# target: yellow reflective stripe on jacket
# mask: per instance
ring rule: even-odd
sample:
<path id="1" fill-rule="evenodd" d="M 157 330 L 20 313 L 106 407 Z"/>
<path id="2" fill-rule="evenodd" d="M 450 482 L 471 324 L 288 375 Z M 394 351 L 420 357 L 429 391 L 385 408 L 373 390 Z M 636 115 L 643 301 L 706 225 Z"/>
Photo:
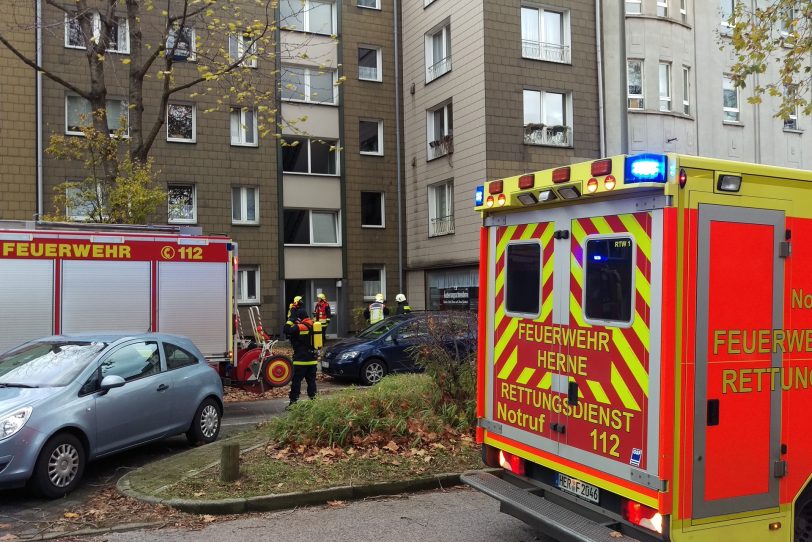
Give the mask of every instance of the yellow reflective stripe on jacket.
<path id="1" fill-rule="evenodd" d="M 312 360 L 314 361 L 294 361 L 291 363 L 295 366 L 299 365 L 300 366 L 304 366 L 317 365 L 318 361 L 316 360 Z"/>

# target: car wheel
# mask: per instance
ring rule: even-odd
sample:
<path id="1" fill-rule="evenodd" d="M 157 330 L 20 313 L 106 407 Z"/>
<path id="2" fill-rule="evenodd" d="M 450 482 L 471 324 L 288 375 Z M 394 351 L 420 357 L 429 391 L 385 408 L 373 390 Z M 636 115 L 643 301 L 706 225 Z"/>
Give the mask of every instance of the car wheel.
<path id="1" fill-rule="evenodd" d="M 44 446 L 38 458 L 31 482 L 34 490 L 42 496 L 53 499 L 63 497 L 74 490 L 79 484 L 83 476 L 86 460 L 86 452 L 84 446 L 77 437 L 69 433 L 59 433 L 51 438 Z"/>
<path id="2" fill-rule="evenodd" d="M 220 406 L 213 398 L 209 397 L 202 401 L 196 412 L 191 425 L 186 434 L 187 438 L 191 444 L 196 445 L 213 443 L 217 438 L 220 430 L 222 412 Z"/>
<path id="3" fill-rule="evenodd" d="M 812 541 L 812 492 L 805 490 L 795 503 L 794 533 L 793 542 L 808 542 Z"/>
<path id="4" fill-rule="evenodd" d="M 386 364 L 382 361 L 378 359 L 369 359 L 361 366 L 360 376 L 361 382 L 365 385 L 373 385 L 377 383 L 387 374 L 388 370 Z"/>

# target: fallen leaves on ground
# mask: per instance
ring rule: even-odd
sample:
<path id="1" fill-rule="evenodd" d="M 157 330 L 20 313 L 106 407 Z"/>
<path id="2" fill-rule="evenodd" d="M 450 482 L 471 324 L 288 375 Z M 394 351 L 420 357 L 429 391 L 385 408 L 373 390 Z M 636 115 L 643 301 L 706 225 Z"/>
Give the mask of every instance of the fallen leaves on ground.
<path id="1" fill-rule="evenodd" d="M 0 541 L 5 542 L 9 541 L 18 540 L 18 536 L 11 534 L 5 534 L 7 535 L 0 536 Z"/>
<path id="2" fill-rule="evenodd" d="M 226 387 L 224 391 L 224 403 L 249 402 L 282 398 L 288 398 L 290 390 L 290 385 L 286 385 L 281 387 L 266 389 L 263 393 L 258 385 L 253 390 L 233 387 Z M 326 382 L 330 378 L 318 372 L 317 377 L 317 382 Z"/>
<path id="3" fill-rule="evenodd" d="M 345 501 L 337 500 L 332 500 L 334 501 L 329 501 L 328 500 L 327 505 L 332 508 L 343 508 L 347 506 L 347 505 Z"/>

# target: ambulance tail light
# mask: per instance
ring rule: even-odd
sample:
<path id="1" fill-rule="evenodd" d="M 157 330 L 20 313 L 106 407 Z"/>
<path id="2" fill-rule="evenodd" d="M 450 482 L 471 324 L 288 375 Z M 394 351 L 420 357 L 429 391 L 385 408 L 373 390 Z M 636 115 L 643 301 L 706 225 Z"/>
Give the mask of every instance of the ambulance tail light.
<path id="1" fill-rule="evenodd" d="M 505 194 L 499 194 L 497 200 L 497 205 L 501 207 L 505 205 L 506 203 L 506 198 Z"/>
<path id="2" fill-rule="evenodd" d="M 553 182 L 557 184 L 567 182 L 570 180 L 571 171 L 569 166 L 560 168 L 554 170 L 552 174 L 552 178 Z"/>
<path id="3" fill-rule="evenodd" d="M 517 199 L 524 205 L 532 205 L 538 202 L 533 193 L 528 192 L 517 195 Z"/>
<path id="4" fill-rule="evenodd" d="M 519 177 L 518 183 L 519 189 L 526 189 L 533 188 L 535 179 L 535 175 L 531 174 L 526 174 L 528 175 L 523 175 Z"/>
<path id="5" fill-rule="evenodd" d="M 488 208 L 492 208 L 493 207 L 495 202 L 493 196 L 488 196 L 485 202 L 485 206 Z"/>
<path id="6" fill-rule="evenodd" d="M 649 154 L 640 154 L 626 157 L 625 166 L 625 177 L 624 181 L 626 184 L 641 183 L 663 183 L 667 182 L 667 158 L 665 155 Z"/>
<path id="7" fill-rule="evenodd" d="M 557 199 L 557 196 L 553 190 L 544 190 L 539 192 L 538 200 L 541 202 L 547 202 L 552 201 Z"/>
<path id="8" fill-rule="evenodd" d="M 663 519 L 662 515 L 652 508 L 646 506 L 634 501 L 624 499 L 622 503 L 622 514 L 625 519 L 633 524 L 661 534 L 663 530 Z"/>
<path id="9" fill-rule="evenodd" d="M 612 190 L 615 188 L 616 184 L 616 179 L 613 175 L 608 175 L 604 180 L 604 188 L 607 190 Z"/>
<path id="10" fill-rule="evenodd" d="M 733 175 L 720 175 L 717 184 L 717 189 L 723 192 L 734 193 L 738 192 L 741 188 L 742 181 L 742 177 Z"/>
<path id="11" fill-rule="evenodd" d="M 586 190 L 589 193 L 593 193 L 597 192 L 599 184 L 597 179 L 593 177 L 588 180 Z"/>
<path id="12" fill-rule="evenodd" d="M 687 182 L 687 174 L 684 168 L 681 168 L 679 174 L 678 181 L 680 188 L 684 188 L 686 186 Z"/>
<path id="13" fill-rule="evenodd" d="M 573 186 L 569 186 L 558 189 L 558 193 L 562 198 L 566 200 L 570 200 L 577 199 L 581 195 L 579 189 Z"/>
<path id="14" fill-rule="evenodd" d="M 499 463 L 501 467 L 517 475 L 521 476 L 525 476 L 525 466 L 524 459 L 504 451 L 500 451 L 499 458 Z"/>
<path id="15" fill-rule="evenodd" d="M 489 183 L 488 188 L 488 192 L 493 195 L 501 193 L 503 190 L 503 180 L 493 181 L 493 182 Z"/>
<path id="16" fill-rule="evenodd" d="M 596 161 L 591 164 L 591 175 L 594 177 L 609 175 L 612 171 L 612 159 L 604 159 Z"/>

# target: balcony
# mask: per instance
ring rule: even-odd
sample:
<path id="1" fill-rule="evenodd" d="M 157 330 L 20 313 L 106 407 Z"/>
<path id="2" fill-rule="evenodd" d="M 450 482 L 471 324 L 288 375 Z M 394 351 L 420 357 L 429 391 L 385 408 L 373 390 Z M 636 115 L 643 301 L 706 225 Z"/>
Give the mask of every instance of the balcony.
<path id="1" fill-rule="evenodd" d="M 572 127 L 569 126 L 557 125 L 548 126 L 543 124 L 528 124 L 524 126 L 524 144 L 567 147 L 572 146 Z"/>
<path id="2" fill-rule="evenodd" d="M 453 143 L 453 136 L 449 134 L 440 137 L 439 139 L 433 141 L 429 141 L 428 160 L 432 160 L 454 152 Z"/>
<path id="3" fill-rule="evenodd" d="M 433 237 L 454 234 L 454 216 L 452 215 L 436 218 L 430 219 L 429 228 L 429 237 Z"/>
<path id="4" fill-rule="evenodd" d="M 439 77 L 451 71 L 452 67 L 452 62 L 450 55 L 427 67 L 426 76 L 426 83 L 430 82 Z"/>
<path id="5" fill-rule="evenodd" d="M 564 44 L 550 43 L 522 40 L 522 57 L 551 62 L 568 64 L 571 63 L 571 55 L 569 46 Z"/>

